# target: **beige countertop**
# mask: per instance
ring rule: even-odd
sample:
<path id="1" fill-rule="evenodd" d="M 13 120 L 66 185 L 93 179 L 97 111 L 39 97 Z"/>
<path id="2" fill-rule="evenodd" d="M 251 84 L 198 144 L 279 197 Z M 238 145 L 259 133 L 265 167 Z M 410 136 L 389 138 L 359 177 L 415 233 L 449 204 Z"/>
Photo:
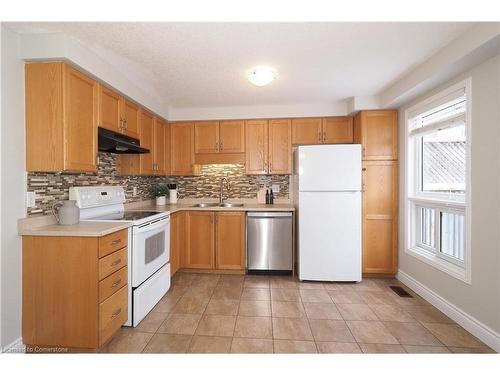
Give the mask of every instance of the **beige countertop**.
<path id="1" fill-rule="evenodd" d="M 129 227 L 132 223 L 123 221 L 105 222 L 82 221 L 78 224 L 74 225 L 58 225 L 52 215 L 46 215 L 42 216 L 30 217 L 18 220 L 18 234 L 22 236 L 47 236 L 100 237 Z M 181 211 L 271 211 L 295 211 L 294 206 L 289 203 L 280 203 L 269 205 L 252 202 L 247 203 L 242 201 L 234 200 L 230 202 L 240 202 L 245 204 L 241 207 L 211 207 L 201 208 L 192 206 L 198 202 L 213 202 L 217 200 L 203 199 L 199 199 L 181 202 L 177 204 L 169 204 L 162 206 L 155 205 L 153 201 L 149 201 L 137 202 L 125 205 L 126 210 L 149 210 L 161 212 L 173 213 Z"/>

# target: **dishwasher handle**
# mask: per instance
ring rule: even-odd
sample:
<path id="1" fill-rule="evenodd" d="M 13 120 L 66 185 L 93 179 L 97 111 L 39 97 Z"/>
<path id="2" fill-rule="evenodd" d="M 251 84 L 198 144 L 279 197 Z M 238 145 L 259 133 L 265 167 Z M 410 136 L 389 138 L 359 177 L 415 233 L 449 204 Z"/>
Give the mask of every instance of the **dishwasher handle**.
<path id="1" fill-rule="evenodd" d="M 292 217 L 292 212 L 248 212 L 246 217 L 257 218 L 273 218 L 288 217 Z"/>

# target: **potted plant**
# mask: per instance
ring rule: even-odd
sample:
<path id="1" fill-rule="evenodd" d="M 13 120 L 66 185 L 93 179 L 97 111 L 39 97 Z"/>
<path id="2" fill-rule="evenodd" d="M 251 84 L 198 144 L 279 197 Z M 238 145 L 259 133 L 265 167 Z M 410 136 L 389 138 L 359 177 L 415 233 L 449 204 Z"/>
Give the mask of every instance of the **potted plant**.
<path id="1" fill-rule="evenodd" d="M 167 185 L 165 184 L 155 184 L 157 185 L 153 185 L 152 190 L 151 189 L 152 194 L 156 199 L 156 205 L 166 205 L 166 198 L 167 198 L 169 194 L 169 190 Z"/>

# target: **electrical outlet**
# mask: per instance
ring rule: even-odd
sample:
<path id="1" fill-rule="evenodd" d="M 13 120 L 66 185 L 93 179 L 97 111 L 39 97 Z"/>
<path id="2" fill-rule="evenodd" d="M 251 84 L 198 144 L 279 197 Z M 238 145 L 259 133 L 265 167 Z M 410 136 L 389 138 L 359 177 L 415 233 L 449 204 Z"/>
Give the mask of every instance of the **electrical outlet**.
<path id="1" fill-rule="evenodd" d="M 276 193 L 280 191 L 280 185 L 276 184 L 273 184 L 272 187 L 273 192 L 277 192 Z"/>
<path id="2" fill-rule="evenodd" d="M 137 196 L 137 187 L 134 186 L 133 189 L 133 196 Z"/>
<path id="3" fill-rule="evenodd" d="M 32 208 L 36 207 L 36 202 L 35 204 L 36 197 L 36 193 L 34 192 L 27 192 L 26 199 L 26 204 L 28 208 Z"/>

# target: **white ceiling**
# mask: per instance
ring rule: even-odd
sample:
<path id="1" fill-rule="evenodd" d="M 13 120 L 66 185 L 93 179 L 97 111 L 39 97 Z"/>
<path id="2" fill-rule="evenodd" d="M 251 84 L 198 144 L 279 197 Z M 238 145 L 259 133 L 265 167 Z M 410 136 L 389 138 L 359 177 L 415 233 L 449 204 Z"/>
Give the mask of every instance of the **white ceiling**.
<path id="1" fill-rule="evenodd" d="M 468 23 L 105 23 L 15 23 L 8 25 L 19 33 L 62 32 L 79 40 L 102 55 L 110 54 L 122 56 L 124 63 L 142 74 L 161 96 L 160 101 L 171 107 L 249 106 L 256 105 L 279 105 L 299 103 L 335 102 L 349 97 L 376 95 L 435 53 L 473 25 Z M 272 66 L 278 71 L 278 79 L 269 86 L 258 88 L 247 82 L 246 75 L 249 68 L 262 64 Z"/>

